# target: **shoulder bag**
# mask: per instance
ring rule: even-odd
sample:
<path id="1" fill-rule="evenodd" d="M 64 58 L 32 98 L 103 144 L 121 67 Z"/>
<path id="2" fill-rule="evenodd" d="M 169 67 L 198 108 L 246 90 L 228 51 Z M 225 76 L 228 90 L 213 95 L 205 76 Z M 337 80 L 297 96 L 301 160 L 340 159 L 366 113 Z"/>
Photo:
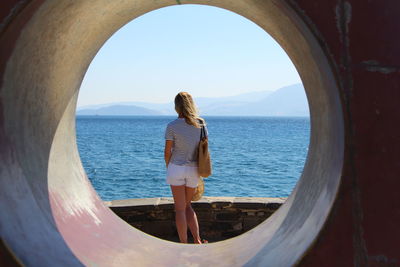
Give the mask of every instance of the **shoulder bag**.
<path id="1" fill-rule="evenodd" d="M 207 177 L 211 175 L 212 173 L 212 167 L 210 155 L 208 148 L 208 137 L 206 134 L 204 122 L 202 124 L 200 138 L 198 149 L 198 172 L 201 177 Z"/>
<path id="2" fill-rule="evenodd" d="M 200 178 L 195 193 L 192 198 L 192 201 L 195 201 L 200 200 L 204 193 L 204 182 L 203 177 L 207 177 L 211 175 L 212 171 L 211 161 L 210 154 L 208 148 L 208 138 L 206 134 L 204 126 L 204 122 L 202 120 L 201 125 L 202 125 L 198 150 L 198 170 Z"/>

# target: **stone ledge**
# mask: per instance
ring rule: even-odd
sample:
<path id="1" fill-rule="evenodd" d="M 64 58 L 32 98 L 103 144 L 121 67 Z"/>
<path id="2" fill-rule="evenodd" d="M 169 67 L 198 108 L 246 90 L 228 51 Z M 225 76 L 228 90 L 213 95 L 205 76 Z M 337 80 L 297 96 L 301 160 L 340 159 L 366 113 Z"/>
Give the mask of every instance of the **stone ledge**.
<path id="1" fill-rule="evenodd" d="M 286 198 L 236 197 L 204 197 L 198 201 L 191 203 L 196 212 L 199 222 L 201 236 L 211 242 L 223 240 L 229 238 L 239 235 L 253 228 L 262 222 L 270 216 L 283 204 Z M 172 241 L 178 241 L 174 219 L 174 212 L 173 199 L 168 197 L 159 197 L 161 198 L 129 199 L 106 201 L 105 203 L 112 211 L 128 223 L 142 231 L 154 236 Z"/>
<path id="2" fill-rule="evenodd" d="M 248 203 L 257 203 L 266 205 L 270 203 L 275 203 L 282 204 L 287 198 L 277 198 L 255 197 L 202 197 L 201 199 L 192 203 L 193 206 L 200 204 L 207 203 L 230 203 L 242 205 L 246 205 Z M 117 207 L 138 206 L 157 206 L 169 204 L 173 204 L 173 197 L 159 197 L 160 198 L 124 199 L 120 200 L 104 201 L 105 205 L 111 208 Z"/>

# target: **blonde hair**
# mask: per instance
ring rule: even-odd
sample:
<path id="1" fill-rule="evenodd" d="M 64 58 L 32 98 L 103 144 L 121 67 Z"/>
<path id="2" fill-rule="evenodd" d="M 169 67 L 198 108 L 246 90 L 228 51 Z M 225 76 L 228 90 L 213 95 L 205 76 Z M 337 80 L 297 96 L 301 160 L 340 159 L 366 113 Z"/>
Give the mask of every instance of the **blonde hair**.
<path id="1" fill-rule="evenodd" d="M 176 95 L 175 100 L 175 108 L 176 112 L 184 118 L 187 124 L 195 126 L 196 128 L 200 128 L 199 118 L 203 123 L 205 123 L 203 119 L 199 117 L 198 112 L 198 110 L 194 102 L 192 97 L 189 93 L 185 92 L 181 92 Z"/>

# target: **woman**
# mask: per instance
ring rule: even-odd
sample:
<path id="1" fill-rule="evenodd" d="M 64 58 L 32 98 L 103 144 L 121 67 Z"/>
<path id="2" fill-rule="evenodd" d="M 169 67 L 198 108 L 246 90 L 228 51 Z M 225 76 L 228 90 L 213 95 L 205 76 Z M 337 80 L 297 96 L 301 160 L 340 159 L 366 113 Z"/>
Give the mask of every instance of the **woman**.
<path id="1" fill-rule="evenodd" d="M 194 194 L 199 180 L 198 167 L 198 144 L 200 139 L 201 125 L 205 121 L 199 117 L 197 109 L 190 94 L 186 92 L 181 92 L 175 96 L 175 109 L 179 117 L 167 125 L 165 136 L 166 141 L 165 144 L 164 156 L 167 169 L 167 183 L 170 185 L 174 200 L 175 210 L 175 217 L 178 234 L 181 243 L 187 243 L 187 228 L 189 228 L 192 234 L 195 243 L 200 244 L 202 243 L 199 233 L 199 227 L 197 217 L 191 205 L 191 200 Z"/>

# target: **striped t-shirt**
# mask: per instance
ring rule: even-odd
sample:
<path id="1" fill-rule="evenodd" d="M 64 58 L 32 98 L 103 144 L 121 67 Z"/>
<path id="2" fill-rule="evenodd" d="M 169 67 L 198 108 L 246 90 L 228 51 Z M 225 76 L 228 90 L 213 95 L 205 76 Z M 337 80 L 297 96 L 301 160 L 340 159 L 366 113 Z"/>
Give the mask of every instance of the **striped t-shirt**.
<path id="1" fill-rule="evenodd" d="M 174 141 L 170 163 L 177 165 L 184 166 L 198 166 L 198 146 L 201 132 L 201 128 L 196 128 L 195 126 L 187 124 L 184 118 L 178 118 L 168 124 L 166 130 L 165 135 L 165 139 Z M 206 133 L 207 135 L 207 128 Z"/>

